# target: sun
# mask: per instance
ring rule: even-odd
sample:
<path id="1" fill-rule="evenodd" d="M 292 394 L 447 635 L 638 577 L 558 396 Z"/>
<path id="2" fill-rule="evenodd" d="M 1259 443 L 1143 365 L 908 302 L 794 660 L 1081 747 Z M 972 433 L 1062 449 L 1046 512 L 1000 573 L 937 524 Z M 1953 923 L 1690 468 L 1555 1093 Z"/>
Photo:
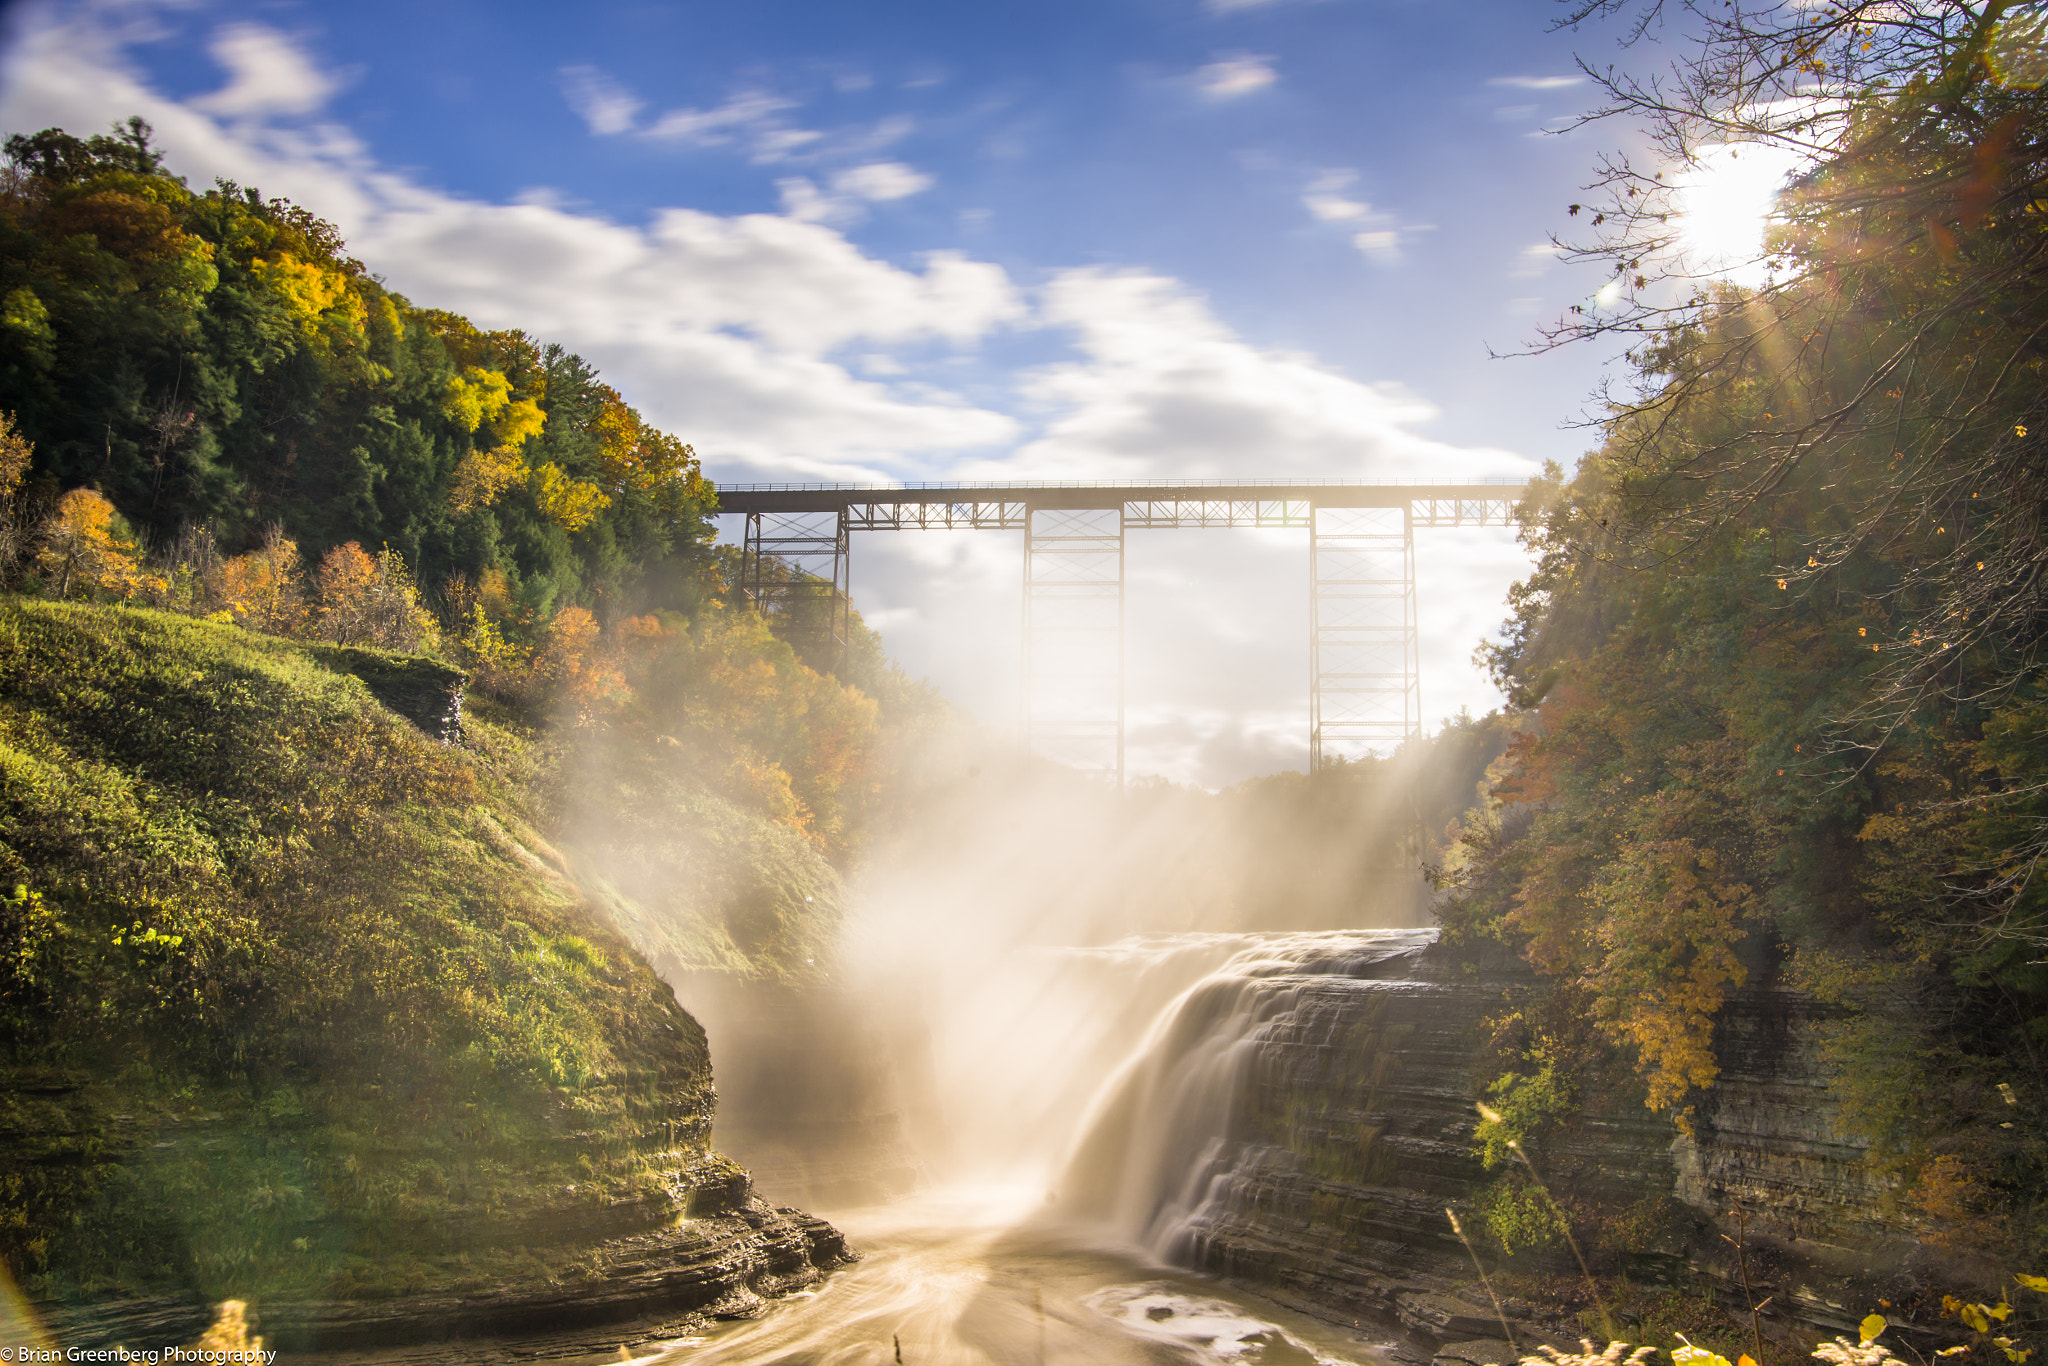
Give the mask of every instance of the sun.
<path id="1" fill-rule="evenodd" d="M 1745 285 L 1759 283 L 1766 274 L 1761 259 L 1767 221 L 1785 181 L 1803 165 L 1804 157 L 1789 149 L 1754 143 L 1717 145 L 1703 150 L 1692 167 L 1674 181 L 1680 247 L 1688 270 Z"/>

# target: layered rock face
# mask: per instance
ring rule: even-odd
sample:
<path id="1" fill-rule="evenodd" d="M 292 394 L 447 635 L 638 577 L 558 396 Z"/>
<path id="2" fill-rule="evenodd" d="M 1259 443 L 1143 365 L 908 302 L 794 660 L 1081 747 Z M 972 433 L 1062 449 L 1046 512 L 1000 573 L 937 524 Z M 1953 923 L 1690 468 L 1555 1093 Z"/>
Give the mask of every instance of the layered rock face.
<path id="1" fill-rule="evenodd" d="M 365 1297 L 264 1301 L 255 1307 L 256 1324 L 268 1347 L 304 1357 L 347 1359 L 399 1349 L 412 1364 L 492 1357 L 491 1340 L 504 1340 L 518 1357 L 594 1351 L 681 1335 L 711 1317 L 750 1317 L 766 1308 L 765 1300 L 816 1283 L 828 1271 L 857 1257 L 830 1224 L 795 1209 L 774 1206 L 754 1194 L 748 1175 L 715 1158 L 673 1172 L 669 1199 L 627 1201 L 599 1209 L 565 1200 L 553 1214 L 536 1210 L 502 1228 L 451 1227 L 419 1244 L 422 1255 L 440 1251 L 439 1243 L 482 1248 L 513 1235 L 531 1255 L 530 1266 L 451 1283 L 447 1278 L 418 1292 Z M 41 1307 L 46 1325 L 62 1343 L 73 1346 L 194 1341 L 213 1316 L 211 1306 L 189 1295 Z M 561 1253 L 575 1258 L 569 1275 L 547 1264 Z"/>
<path id="2" fill-rule="evenodd" d="M 1203 1201 L 1172 1235 L 1174 1259 L 1260 1286 L 1282 1302 L 1340 1318 L 1397 1322 L 1439 1344 L 1502 1334 L 1492 1305 L 1460 1297 L 1474 1279 L 1471 1259 L 1454 1232 L 1446 1209 L 1465 1211 L 1491 1179 L 1474 1152 L 1481 1025 L 1532 980 L 1516 965 L 1454 969 L 1428 947 L 1365 954 L 1262 982 L 1275 1005 L 1254 1036 L 1237 1087 L 1226 1140 L 1210 1158 Z M 1750 1272 L 1776 1295 L 1764 1316 L 1787 1328 L 1831 1332 L 1849 1328 L 1870 1308 L 1871 1285 L 1911 1268 L 1924 1249 L 1881 1213 L 1888 1204 L 1864 1168 L 1860 1146 L 1840 1132 L 1815 1047 L 1822 1011 L 1797 993 L 1770 987 L 1737 993 L 1716 1029 L 1722 1076 L 1696 1114 L 1690 1138 L 1644 1107 L 1628 1078 L 1607 1078 L 1572 1131 L 1542 1154 L 1545 1181 L 1573 1207 L 1615 1210 L 1631 1220 L 1633 1249 L 1622 1268 L 1639 1281 L 1701 1277 L 1733 1305 L 1744 1293 L 1733 1245 L 1739 1219 Z M 1562 1248 L 1552 1271 L 1576 1271 Z"/>

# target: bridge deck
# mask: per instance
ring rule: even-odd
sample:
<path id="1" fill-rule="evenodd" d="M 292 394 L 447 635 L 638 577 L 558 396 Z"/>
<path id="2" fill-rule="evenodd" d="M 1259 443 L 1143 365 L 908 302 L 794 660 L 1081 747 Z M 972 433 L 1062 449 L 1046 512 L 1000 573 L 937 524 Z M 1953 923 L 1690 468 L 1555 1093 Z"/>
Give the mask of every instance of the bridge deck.
<path id="1" fill-rule="evenodd" d="M 1133 503 L 1241 500 L 1310 502 L 1321 507 L 1400 507 L 1415 501 L 1494 501 L 1519 499 L 1528 483 L 1522 476 L 1434 481 L 1234 479 L 1102 481 L 1024 481 L 1004 483 L 918 483 L 876 486 L 844 484 L 729 484 L 717 486 L 720 511 L 731 513 L 826 511 L 881 504 L 1027 504 L 1033 508 L 1110 509 Z"/>

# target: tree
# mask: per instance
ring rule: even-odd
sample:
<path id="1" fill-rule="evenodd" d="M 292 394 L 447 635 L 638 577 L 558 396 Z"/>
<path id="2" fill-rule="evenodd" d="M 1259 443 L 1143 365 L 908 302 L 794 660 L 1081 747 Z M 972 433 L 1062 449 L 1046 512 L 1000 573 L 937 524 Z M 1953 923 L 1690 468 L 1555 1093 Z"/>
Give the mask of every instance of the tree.
<path id="1" fill-rule="evenodd" d="M 433 619 L 420 605 L 417 592 L 401 558 L 387 547 L 373 557 L 352 541 L 330 551 L 320 562 L 315 578 L 317 600 L 314 612 L 314 628 L 321 637 L 343 644 L 364 645 L 415 653 L 433 641 L 437 633 Z"/>
<path id="2" fill-rule="evenodd" d="M 1614 487 L 1633 507 L 1615 554 L 1679 553 L 1779 499 L 1825 491 L 1832 506 L 1766 574 L 1821 592 L 1856 555 L 1869 553 L 1897 569 L 1880 595 L 1893 625 L 1878 651 L 1888 666 L 1868 708 L 1896 719 L 1925 697 L 1996 699 L 2039 671 L 2048 616 L 2047 439 L 2048 232 L 2036 207 L 2048 189 L 2048 93 L 2042 89 L 2041 16 L 2007 3 L 1784 3 L 1674 7 L 1699 42 L 1662 80 L 1587 67 L 1608 98 L 1589 118 L 1627 116 L 1647 126 L 1662 164 L 1652 168 L 1614 157 L 1602 164 L 1591 236 L 1567 249 L 1611 268 L 1613 304 L 1575 307 L 1541 344 L 1620 336 L 1634 340 L 1629 382 L 1607 392 Z M 1780 198 L 1780 223 L 1763 248 L 1773 273 L 1751 290 L 1726 287 L 1685 251 L 1679 185 L 1710 155 L 1746 148 L 1789 149 L 1808 165 Z M 1565 21 L 1632 13 L 1638 37 L 1667 18 L 1661 0 L 1586 0 Z M 1626 528 L 1687 534 L 1654 552 Z M 1741 417 L 1708 433 L 1690 415 L 1698 408 Z"/>
<path id="3" fill-rule="evenodd" d="M 143 566 L 137 546 L 107 499 L 91 489 L 75 489 L 64 495 L 39 531 L 40 549 L 36 561 L 52 593 L 61 598 L 75 596 L 121 600 L 162 593 L 165 580 Z"/>

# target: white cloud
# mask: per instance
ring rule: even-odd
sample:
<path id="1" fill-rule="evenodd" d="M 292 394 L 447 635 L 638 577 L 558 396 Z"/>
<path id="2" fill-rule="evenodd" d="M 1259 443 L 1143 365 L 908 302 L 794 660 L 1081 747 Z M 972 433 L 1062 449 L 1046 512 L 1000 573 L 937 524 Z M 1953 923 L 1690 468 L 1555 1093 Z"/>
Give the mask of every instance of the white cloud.
<path id="1" fill-rule="evenodd" d="M 209 48 L 212 55 L 229 74 L 229 83 L 218 91 L 193 101 L 194 108 L 236 120 L 281 114 L 308 114 L 321 108 L 341 84 L 334 76 L 324 72 L 286 35 L 258 23 L 236 23 L 220 29 Z"/>
<path id="2" fill-rule="evenodd" d="M 1324 222 L 1342 222 L 1362 219 L 1371 215 L 1371 204 L 1336 195 L 1311 193 L 1304 195 L 1302 202 L 1314 217 Z"/>
<path id="3" fill-rule="evenodd" d="M 1547 241 L 1527 245 L 1518 253 L 1508 271 L 1510 278 L 1533 278 L 1545 274 L 1550 266 L 1560 259 L 1559 251 L 1555 244 Z"/>
<path id="4" fill-rule="evenodd" d="M 1487 84 L 1531 90 L 1552 90 L 1566 88 L 1582 84 L 1586 78 L 1582 75 L 1565 76 L 1512 76 L 1491 78 Z"/>
<path id="5" fill-rule="evenodd" d="M 829 189 L 822 189 L 806 177 L 791 177 L 777 181 L 785 214 L 804 222 L 847 224 L 860 220 L 868 203 L 893 201 L 920 193 L 934 183 L 932 177 L 899 162 L 868 163 L 837 172 L 830 178 Z"/>
<path id="6" fill-rule="evenodd" d="M 1396 263 L 1400 258 L 1398 232 L 1392 229 L 1376 229 L 1357 233 L 1353 239 L 1354 245 L 1369 258 L 1384 264 Z"/>
<path id="7" fill-rule="evenodd" d="M 1198 68 L 1194 75 L 1195 85 L 1203 95 L 1213 100 L 1229 100 L 1243 97 L 1273 85 L 1278 79 L 1271 57 L 1244 54 L 1225 58 Z"/>
<path id="8" fill-rule="evenodd" d="M 565 97 L 574 111 L 583 118 L 593 136 L 615 136 L 631 130 L 643 103 L 623 86 L 595 67 L 580 65 L 564 68 L 560 73 Z"/>
<path id="9" fill-rule="evenodd" d="M 1196 294 L 1172 279 L 1147 273 L 1090 268 L 1062 272 L 1042 294 L 1041 321 L 1072 330 L 1079 359 L 1042 368 L 1027 377 L 1023 392 L 1047 414 L 1043 434 L 990 474 L 1100 478 L 1157 476 L 1463 474 L 1522 470 L 1530 463 L 1505 452 L 1456 448 L 1421 437 L 1411 429 L 1434 415 L 1432 407 L 1396 386 L 1363 383 L 1331 370 L 1305 354 L 1259 348 L 1234 335 Z"/>
<path id="10" fill-rule="evenodd" d="M 874 202 L 892 201 L 920 193 L 932 185 L 933 178 L 899 162 L 880 162 L 859 166 L 835 174 L 832 183 L 835 190 Z"/>

